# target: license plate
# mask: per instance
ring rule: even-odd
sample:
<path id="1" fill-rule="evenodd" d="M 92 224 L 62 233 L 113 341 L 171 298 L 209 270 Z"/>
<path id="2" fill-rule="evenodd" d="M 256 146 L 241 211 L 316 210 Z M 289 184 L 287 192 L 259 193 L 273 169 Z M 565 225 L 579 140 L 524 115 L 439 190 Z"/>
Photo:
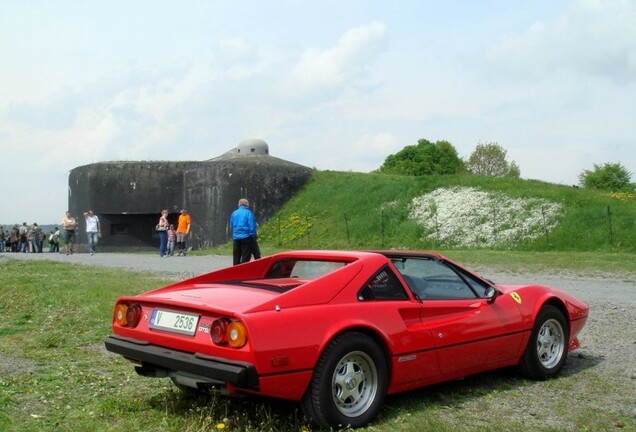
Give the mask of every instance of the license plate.
<path id="1" fill-rule="evenodd" d="M 158 309 L 154 309 L 151 317 L 149 327 L 171 332 L 189 335 L 194 335 L 198 321 L 200 315 L 176 312 Z"/>

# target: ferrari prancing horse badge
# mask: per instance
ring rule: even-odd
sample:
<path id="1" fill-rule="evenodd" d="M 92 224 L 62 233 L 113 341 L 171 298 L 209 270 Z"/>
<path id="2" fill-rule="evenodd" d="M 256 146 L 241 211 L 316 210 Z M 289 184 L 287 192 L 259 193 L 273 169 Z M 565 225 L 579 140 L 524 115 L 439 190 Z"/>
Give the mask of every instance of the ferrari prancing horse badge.
<path id="1" fill-rule="evenodd" d="M 517 292 L 513 292 L 509 295 L 519 304 L 523 303 L 522 302 L 521 298 Z"/>

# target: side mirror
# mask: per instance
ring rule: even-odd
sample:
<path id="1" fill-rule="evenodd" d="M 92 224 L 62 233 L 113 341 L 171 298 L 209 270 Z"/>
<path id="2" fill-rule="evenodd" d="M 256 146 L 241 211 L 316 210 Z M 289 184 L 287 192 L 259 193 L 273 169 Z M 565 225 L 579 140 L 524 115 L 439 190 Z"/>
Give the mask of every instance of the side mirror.
<path id="1" fill-rule="evenodd" d="M 488 303 L 493 303 L 499 294 L 498 290 L 491 286 L 490 286 L 485 290 L 484 297 L 487 299 Z"/>

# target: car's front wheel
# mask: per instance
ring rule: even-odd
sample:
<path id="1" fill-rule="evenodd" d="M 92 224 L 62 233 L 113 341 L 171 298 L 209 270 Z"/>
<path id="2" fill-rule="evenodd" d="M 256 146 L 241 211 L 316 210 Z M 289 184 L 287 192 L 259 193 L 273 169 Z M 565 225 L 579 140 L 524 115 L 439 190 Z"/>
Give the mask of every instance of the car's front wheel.
<path id="1" fill-rule="evenodd" d="M 522 374 L 527 377 L 532 379 L 543 380 L 553 377 L 561 370 L 567 358 L 569 335 L 567 322 L 563 314 L 557 307 L 550 305 L 546 305 L 540 310 L 534 325 L 530 340 L 522 358 L 520 365 Z"/>
<path id="2" fill-rule="evenodd" d="M 375 341 L 368 336 L 358 332 L 348 332 L 340 335 L 333 340 L 325 350 L 318 362 L 308 389 L 303 399 L 303 408 L 315 424 L 323 428 L 361 427 L 368 423 L 376 416 L 384 401 L 387 386 L 388 368 L 384 353 Z"/>

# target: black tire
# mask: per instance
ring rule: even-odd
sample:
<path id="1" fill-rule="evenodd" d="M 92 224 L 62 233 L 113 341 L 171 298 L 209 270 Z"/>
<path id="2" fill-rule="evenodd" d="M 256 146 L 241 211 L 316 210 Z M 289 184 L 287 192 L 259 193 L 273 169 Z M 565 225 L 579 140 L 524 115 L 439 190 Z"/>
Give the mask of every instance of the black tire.
<path id="1" fill-rule="evenodd" d="M 388 367 L 386 358 L 382 350 L 375 341 L 368 336 L 358 332 L 349 332 L 337 336 L 327 347 L 318 361 L 310 384 L 303 398 L 302 405 L 306 414 L 319 428 L 355 428 L 364 426 L 374 419 L 382 406 L 385 398 L 388 381 Z"/>
<path id="2" fill-rule="evenodd" d="M 530 340 L 521 360 L 520 367 L 522 374 L 527 378 L 538 380 L 545 380 L 554 376 L 562 369 L 568 355 L 569 333 L 568 324 L 563 314 L 557 307 L 550 305 L 545 305 L 539 312 L 534 324 Z"/>

